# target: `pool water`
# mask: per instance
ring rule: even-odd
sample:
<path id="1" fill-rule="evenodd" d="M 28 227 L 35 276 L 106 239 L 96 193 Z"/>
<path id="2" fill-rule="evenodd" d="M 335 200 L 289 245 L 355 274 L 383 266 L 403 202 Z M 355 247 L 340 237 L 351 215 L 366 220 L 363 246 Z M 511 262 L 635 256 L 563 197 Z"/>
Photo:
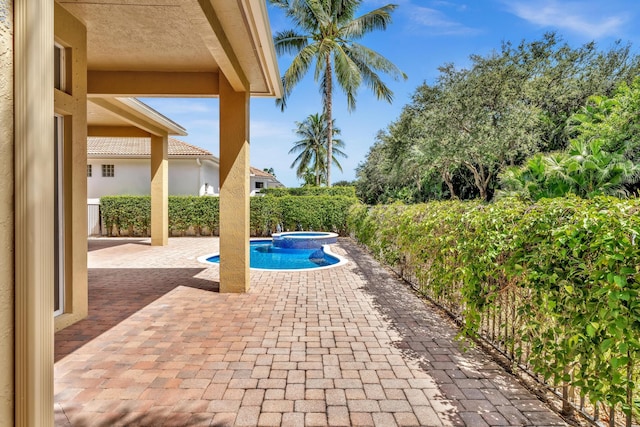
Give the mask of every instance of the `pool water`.
<path id="1" fill-rule="evenodd" d="M 256 269 L 275 270 L 294 270 L 307 269 L 332 266 L 339 263 L 341 260 L 335 256 L 326 253 L 322 248 L 306 249 L 295 249 L 274 247 L 271 240 L 259 240 L 250 242 L 250 268 Z M 219 263 L 220 259 L 219 254 L 206 258 L 206 262 Z"/>

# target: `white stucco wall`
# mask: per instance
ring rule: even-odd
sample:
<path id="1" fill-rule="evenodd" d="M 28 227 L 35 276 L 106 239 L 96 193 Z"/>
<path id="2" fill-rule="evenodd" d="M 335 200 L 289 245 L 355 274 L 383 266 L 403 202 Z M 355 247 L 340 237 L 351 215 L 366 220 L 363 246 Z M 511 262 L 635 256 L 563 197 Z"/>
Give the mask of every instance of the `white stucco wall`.
<path id="1" fill-rule="evenodd" d="M 87 188 L 88 198 L 98 198 L 108 195 L 150 195 L 150 159 L 89 159 L 88 164 L 92 165 L 92 177 L 87 178 Z M 193 159 L 169 159 L 169 195 L 204 195 L 205 182 L 209 184 L 209 194 L 217 194 L 219 190 L 219 170 L 216 164 L 209 160 L 200 160 L 201 166 Z M 114 177 L 102 177 L 102 164 L 113 164 L 115 170 Z"/>
<path id="2" fill-rule="evenodd" d="M 88 164 L 92 166 L 92 176 L 87 178 L 87 198 L 97 198 L 108 195 L 150 195 L 150 159 L 88 159 Z M 102 177 L 102 164 L 113 164 L 115 168 L 114 171 L 114 177 Z"/>
<path id="3" fill-rule="evenodd" d="M 199 195 L 200 188 L 201 184 L 200 169 L 195 159 L 169 159 L 169 195 Z"/>

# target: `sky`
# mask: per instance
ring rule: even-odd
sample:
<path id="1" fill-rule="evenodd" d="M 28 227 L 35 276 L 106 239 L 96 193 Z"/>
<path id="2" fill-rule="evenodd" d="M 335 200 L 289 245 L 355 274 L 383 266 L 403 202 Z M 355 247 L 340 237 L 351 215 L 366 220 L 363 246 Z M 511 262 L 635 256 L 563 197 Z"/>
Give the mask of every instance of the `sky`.
<path id="1" fill-rule="evenodd" d="M 423 83 L 433 84 L 439 75 L 438 67 L 452 62 L 457 68 L 468 67 L 471 54 L 484 56 L 500 49 L 502 43 L 540 40 L 546 32 L 554 31 L 574 48 L 595 40 L 599 49 L 608 50 L 616 40 L 631 44 L 634 53 L 640 54 L 640 0 L 635 0 L 411 0 L 395 0 L 398 7 L 392 14 L 393 22 L 386 30 L 370 33 L 359 42 L 389 59 L 409 77 L 405 80 L 395 81 L 388 75 L 381 77 L 394 93 L 394 102 L 378 101 L 365 85 L 358 90 L 355 111 L 348 113 L 345 98 L 339 88 L 334 91 L 334 122 L 340 130 L 348 158 L 339 158 L 343 172 L 332 167 L 332 182 L 356 179 L 356 166 L 363 162 L 378 133 L 398 118 L 404 106 L 409 103 L 416 88 Z M 279 181 L 290 188 L 302 185 L 291 166 L 296 156 L 288 153 L 297 139 L 295 135 L 296 122 L 301 122 L 309 115 L 322 112 L 322 104 L 318 86 L 311 73 L 292 91 L 286 110 L 282 112 L 273 99 L 252 99 L 250 113 L 250 139 L 251 165 L 260 169 L 273 168 Z M 218 100 L 186 98 L 145 98 L 141 100 L 185 128 L 189 135 L 178 139 L 206 149 L 219 157 Z M 272 33 L 293 28 L 293 24 L 276 8 L 268 6 Z M 364 0 L 356 16 L 390 3 L 384 0 Z M 280 74 L 284 73 L 292 61 L 290 56 L 278 57 Z"/>

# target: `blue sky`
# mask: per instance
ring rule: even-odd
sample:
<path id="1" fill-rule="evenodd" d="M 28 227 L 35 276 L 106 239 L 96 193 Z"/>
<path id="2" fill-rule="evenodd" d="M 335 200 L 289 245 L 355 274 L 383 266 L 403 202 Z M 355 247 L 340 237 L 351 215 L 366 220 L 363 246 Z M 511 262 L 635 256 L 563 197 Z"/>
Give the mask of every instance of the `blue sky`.
<path id="1" fill-rule="evenodd" d="M 361 42 L 389 59 L 408 75 L 408 80 L 396 81 L 386 76 L 382 77 L 393 91 L 395 98 L 392 104 L 376 100 L 364 86 L 358 93 L 356 111 L 347 113 L 346 100 L 338 88 L 334 95 L 334 115 L 337 125 L 342 131 L 341 138 L 346 144 L 347 159 L 340 159 L 344 172 L 332 169 L 333 181 L 355 179 L 355 168 L 363 161 L 378 132 L 396 119 L 418 85 L 424 82 L 433 83 L 438 74 L 438 66 L 451 62 L 459 68 L 468 66 L 470 54 L 485 55 L 500 48 L 502 41 L 538 40 L 545 32 L 556 31 L 566 42 L 575 47 L 594 40 L 600 49 L 608 49 L 617 39 L 631 43 L 635 53 L 640 53 L 640 1 L 636 0 L 469 0 L 465 1 L 443 0 L 397 0 L 392 2 L 399 6 L 393 14 L 393 22 L 387 31 L 369 34 Z M 294 134 L 295 123 L 323 110 L 317 84 L 310 75 L 294 89 L 285 112 L 281 112 L 272 99 L 251 99 L 251 165 L 261 168 L 273 167 L 278 179 L 287 186 L 296 187 L 301 184 L 290 166 L 296 156 L 287 154 L 296 138 Z M 190 135 L 180 138 L 189 143 L 208 149 L 215 155 L 219 155 L 218 118 L 218 99 L 189 99 L 143 99 L 143 101 L 186 128 Z M 293 27 L 280 10 L 268 7 L 273 33 Z M 358 15 L 389 3 L 382 0 L 364 0 Z M 289 65 L 291 57 L 282 57 L 278 59 L 281 75 Z"/>

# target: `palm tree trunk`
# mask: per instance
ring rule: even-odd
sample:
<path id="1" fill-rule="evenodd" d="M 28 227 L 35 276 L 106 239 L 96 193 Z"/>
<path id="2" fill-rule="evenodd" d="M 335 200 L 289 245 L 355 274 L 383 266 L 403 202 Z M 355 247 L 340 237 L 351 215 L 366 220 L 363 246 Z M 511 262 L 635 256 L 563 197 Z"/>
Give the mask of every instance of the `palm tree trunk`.
<path id="1" fill-rule="evenodd" d="M 325 106 L 325 112 L 327 123 L 327 166 L 326 164 L 327 172 L 327 187 L 331 187 L 332 149 L 332 136 L 333 132 L 332 121 L 332 68 L 329 53 L 326 57 L 325 84 L 325 92 L 324 96 Z"/>

